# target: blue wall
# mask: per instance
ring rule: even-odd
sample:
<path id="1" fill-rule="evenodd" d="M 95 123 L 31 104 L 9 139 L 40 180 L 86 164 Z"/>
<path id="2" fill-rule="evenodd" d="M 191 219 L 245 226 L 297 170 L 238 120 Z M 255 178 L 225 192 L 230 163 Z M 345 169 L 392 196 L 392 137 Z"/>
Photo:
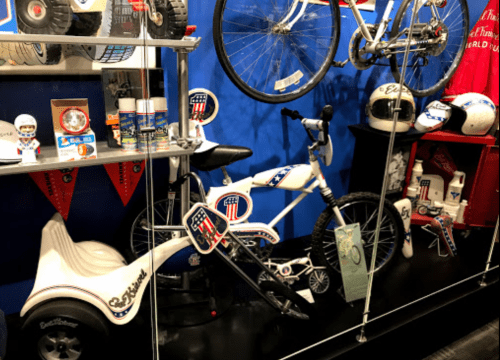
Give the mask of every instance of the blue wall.
<path id="1" fill-rule="evenodd" d="M 261 171 L 290 164 L 307 162 L 306 146 L 309 142 L 300 124 L 285 121 L 280 114 L 281 105 L 263 104 L 247 98 L 229 81 L 218 62 L 213 46 L 212 33 L 212 16 L 215 0 L 201 2 L 190 1 L 190 23 L 199 26 L 195 35 L 203 38 L 200 47 L 190 55 L 190 88 L 207 88 L 216 94 L 220 103 L 220 111 L 217 119 L 205 128 L 208 138 L 219 143 L 247 146 L 255 152 L 253 157 L 227 168 L 235 181 Z M 55 211 L 53 207 L 27 174 L 0 177 L 0 307 L 7 313 L 18 312 L 31 288 L 30 280 L 35 276 L 42 228 Z M 335 161 L 324 173 L 338 198 L 347 192 L 354 145 L 354 139 L 346 125 L 365 122 L 364 107 L 372 91 L 379 86 L 393 80 L 388 67 L 375 67 L 361 73 L 348 64 L 344 69 L 332 68 L 319 86 L 306 96 L 286 105 L 309 117 L 316 117 L 326 103 L 334 106 L 334 116 L 330 129 L 334 147 Z M 103 241 L 117 247 L 127 246 L 131 221 L 144 204 L 145 184 L 143 177 L 128 207 L 123 206 L 103 167 L 80 168 L 77 180 L 67 226 L 74 241 L 93 239 Z M 40 82 L 38 77 L 7 78 L 0 76 L 0 119 L 12 122 L 19 113 L 33 114 L 39 121 L 38 137 L 44 145 L 53 143 L 51 124 L 50 99 L 80 97 L 89 98 L 91 111 L 92 127 L 102 141 L 105 136 L 103 120 L 104 107 L 100 81 L 94 78 L 79 82 L 74 79 L 53 81 L 45 78 Z M 293 238 L 309 234 L 316 219 L 324 206 L 318 194 L 310 196 L 278 226 L 282 238 Z M 254 215 L 251 220 L 268 221 L 275 216 L 284 205 L 297 195 L 286 192 L 264 189 L 252 192 L 255 203 Z M 164 49 L 162 55 L 168 86 L 170 121 L 177 121 L 176 53 L 169 49 Z M 341 39 L 335 60 L 346 60 L 349 40 L 357 26 L 349 9 L 341 9 L 342 25 Z M 165 195 L 164 185 L 168 175 L 168 160 L 155 160 L 155 191 L 158 199 Z M 487 0 L 469 1 L 472 28 L 487 4 Z M 381 17 L 386 1 L 378 0 L 376 13 L 362 12 L 367 22 L 375 22 Z M 201 175 L 207 186 L 219 186 L 222 178 L 220 172 Z M 431 99 L 419 100 L 420 107 Z"/>

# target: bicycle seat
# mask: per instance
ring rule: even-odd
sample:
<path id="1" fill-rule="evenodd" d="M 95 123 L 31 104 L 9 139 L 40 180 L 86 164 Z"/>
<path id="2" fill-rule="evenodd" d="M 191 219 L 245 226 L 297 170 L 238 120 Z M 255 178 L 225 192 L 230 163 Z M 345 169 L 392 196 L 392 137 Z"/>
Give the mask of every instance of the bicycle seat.
<path id="1" fill-rule="evenodd" d="M 191 165 L 202 171 L 211 171 L 219 168 L 247 158 L 254 154 L 251 149 L 245 147 L 228 145 L 220 145 L 212 149 L 202 153 L 196 153 L 190 156 Z"/>

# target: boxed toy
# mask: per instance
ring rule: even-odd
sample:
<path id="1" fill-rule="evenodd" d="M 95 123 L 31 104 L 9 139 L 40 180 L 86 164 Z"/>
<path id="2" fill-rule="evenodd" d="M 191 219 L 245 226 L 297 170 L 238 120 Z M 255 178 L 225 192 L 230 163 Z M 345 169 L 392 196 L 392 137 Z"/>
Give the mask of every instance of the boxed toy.
<path id="1" fill-rule="evenodd" d="M 55 140 L 60 161 L 70 161 L 97 158 L 97 149 L 95 135 L 90 126 L 88 99 L 58 99 L 51 102 Z"/>
<path id="2" fill-rule="evenodd" d="M 121 148 L 120 123 L 118 111 L 120 98 L 129 98 L 142 99 L 146 98 L 147 74 L 145 69 L 102 69 L 102 81 L 105 104 L 108 147 Z M 165 96 L 163 73 L 163 69 L 150 69 L 149 72 L 149 94 L 150 98 Z"/>

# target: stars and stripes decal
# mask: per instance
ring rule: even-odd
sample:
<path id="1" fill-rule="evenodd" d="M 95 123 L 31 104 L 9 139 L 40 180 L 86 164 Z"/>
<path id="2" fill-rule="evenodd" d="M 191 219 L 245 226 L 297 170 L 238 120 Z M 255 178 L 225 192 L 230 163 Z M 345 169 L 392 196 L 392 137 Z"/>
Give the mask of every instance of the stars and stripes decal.
<path id="1" fill-rule="evenodd" d="M 120 319 L 126 316 L 130 311 L 133 305 L 133 302 L 129 307 L 124 310 L 120 311 L 115 311 L 111 310 L 115 318 Z"/>
<path id="2" fill-rule="evenodd" d="M 420 183 L 421 191 L 420 196 L 420 200 L 429 201 L 431 200 L 428 198 L 430 186 L 430 180 L 422 180 Z"/>
<path id="3" fill-rule="evenodd" d="M 185 215 L 183 222 L 193 243 L 199 252 L 203 254 L 208 254 L 217 246 L 228 230 L 229 224 L 224 215 L 216 211 L 205 206 L 204 204 L 198 203 Z"/>
<path id="4" fill-rule="evenodd" d="M 229 221 L 233 221 L 237 219 L 237 215 L 238 207 L 239 197 L 235 196 L 227 198 L 224 202 L 225 207 L 226 205 L 226 217 L 227 217 Z"/>
<path id="5" fill-rule="evenodd" d="M 293 166 L 288 166 L 279 170 L 267 181 L 266 185 L 272 187 L 276 187 L 280 185 L 287 177 L 290 173 L 297 165 L 291 165 Z"/>
<path id="6" fill-rule="evenodd" d="M 450 225 L 446 226 L 444 222 L 444 218 L 440 216 L 439 216 L 434 219 L 439 223 L 440 231 L 439 236 L 441 240 L 446 246 L 448 250 L 448 253 L 452 256 L 456 256 L 457 254 L 457 249 L 454 242 L 452 230 L 452 223 L 450 220 Z"/>
<path id="7" fill-rule="evenodd" d="M 251 210 L 251 200 L 242 193 L 235 193 L 233 192 L 225 194 L 218 199 L 215 203 L 215 208 L 220 212 L 226 215 L 227 219 L 231 222 L 240 222 L 246 218 L 247 218 Z"/>
<path id="8" fill-rule="evenodd" d="M 205 112 L 208 96 L 207 94 L 202 93 L 198 93 L 191 97 L 190 100 L 190 104 L 192 107 L 191 120 L 198 120 L 202 119 Z"/>

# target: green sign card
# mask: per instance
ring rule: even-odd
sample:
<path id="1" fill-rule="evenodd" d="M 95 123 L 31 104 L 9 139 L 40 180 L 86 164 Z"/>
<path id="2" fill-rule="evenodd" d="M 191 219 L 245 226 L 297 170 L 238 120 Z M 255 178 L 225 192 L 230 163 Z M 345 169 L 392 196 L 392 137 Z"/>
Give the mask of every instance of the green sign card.
<path id="1" fill-rule="evenodd" d="M 337 243 L 338 253 L 346 301 L 351 302 L 366 297 L 368 282 L 368 277 L 366 264 L 361 237 L 360 227 L 358 222 L 335 229 L 335 235 Z"/>

